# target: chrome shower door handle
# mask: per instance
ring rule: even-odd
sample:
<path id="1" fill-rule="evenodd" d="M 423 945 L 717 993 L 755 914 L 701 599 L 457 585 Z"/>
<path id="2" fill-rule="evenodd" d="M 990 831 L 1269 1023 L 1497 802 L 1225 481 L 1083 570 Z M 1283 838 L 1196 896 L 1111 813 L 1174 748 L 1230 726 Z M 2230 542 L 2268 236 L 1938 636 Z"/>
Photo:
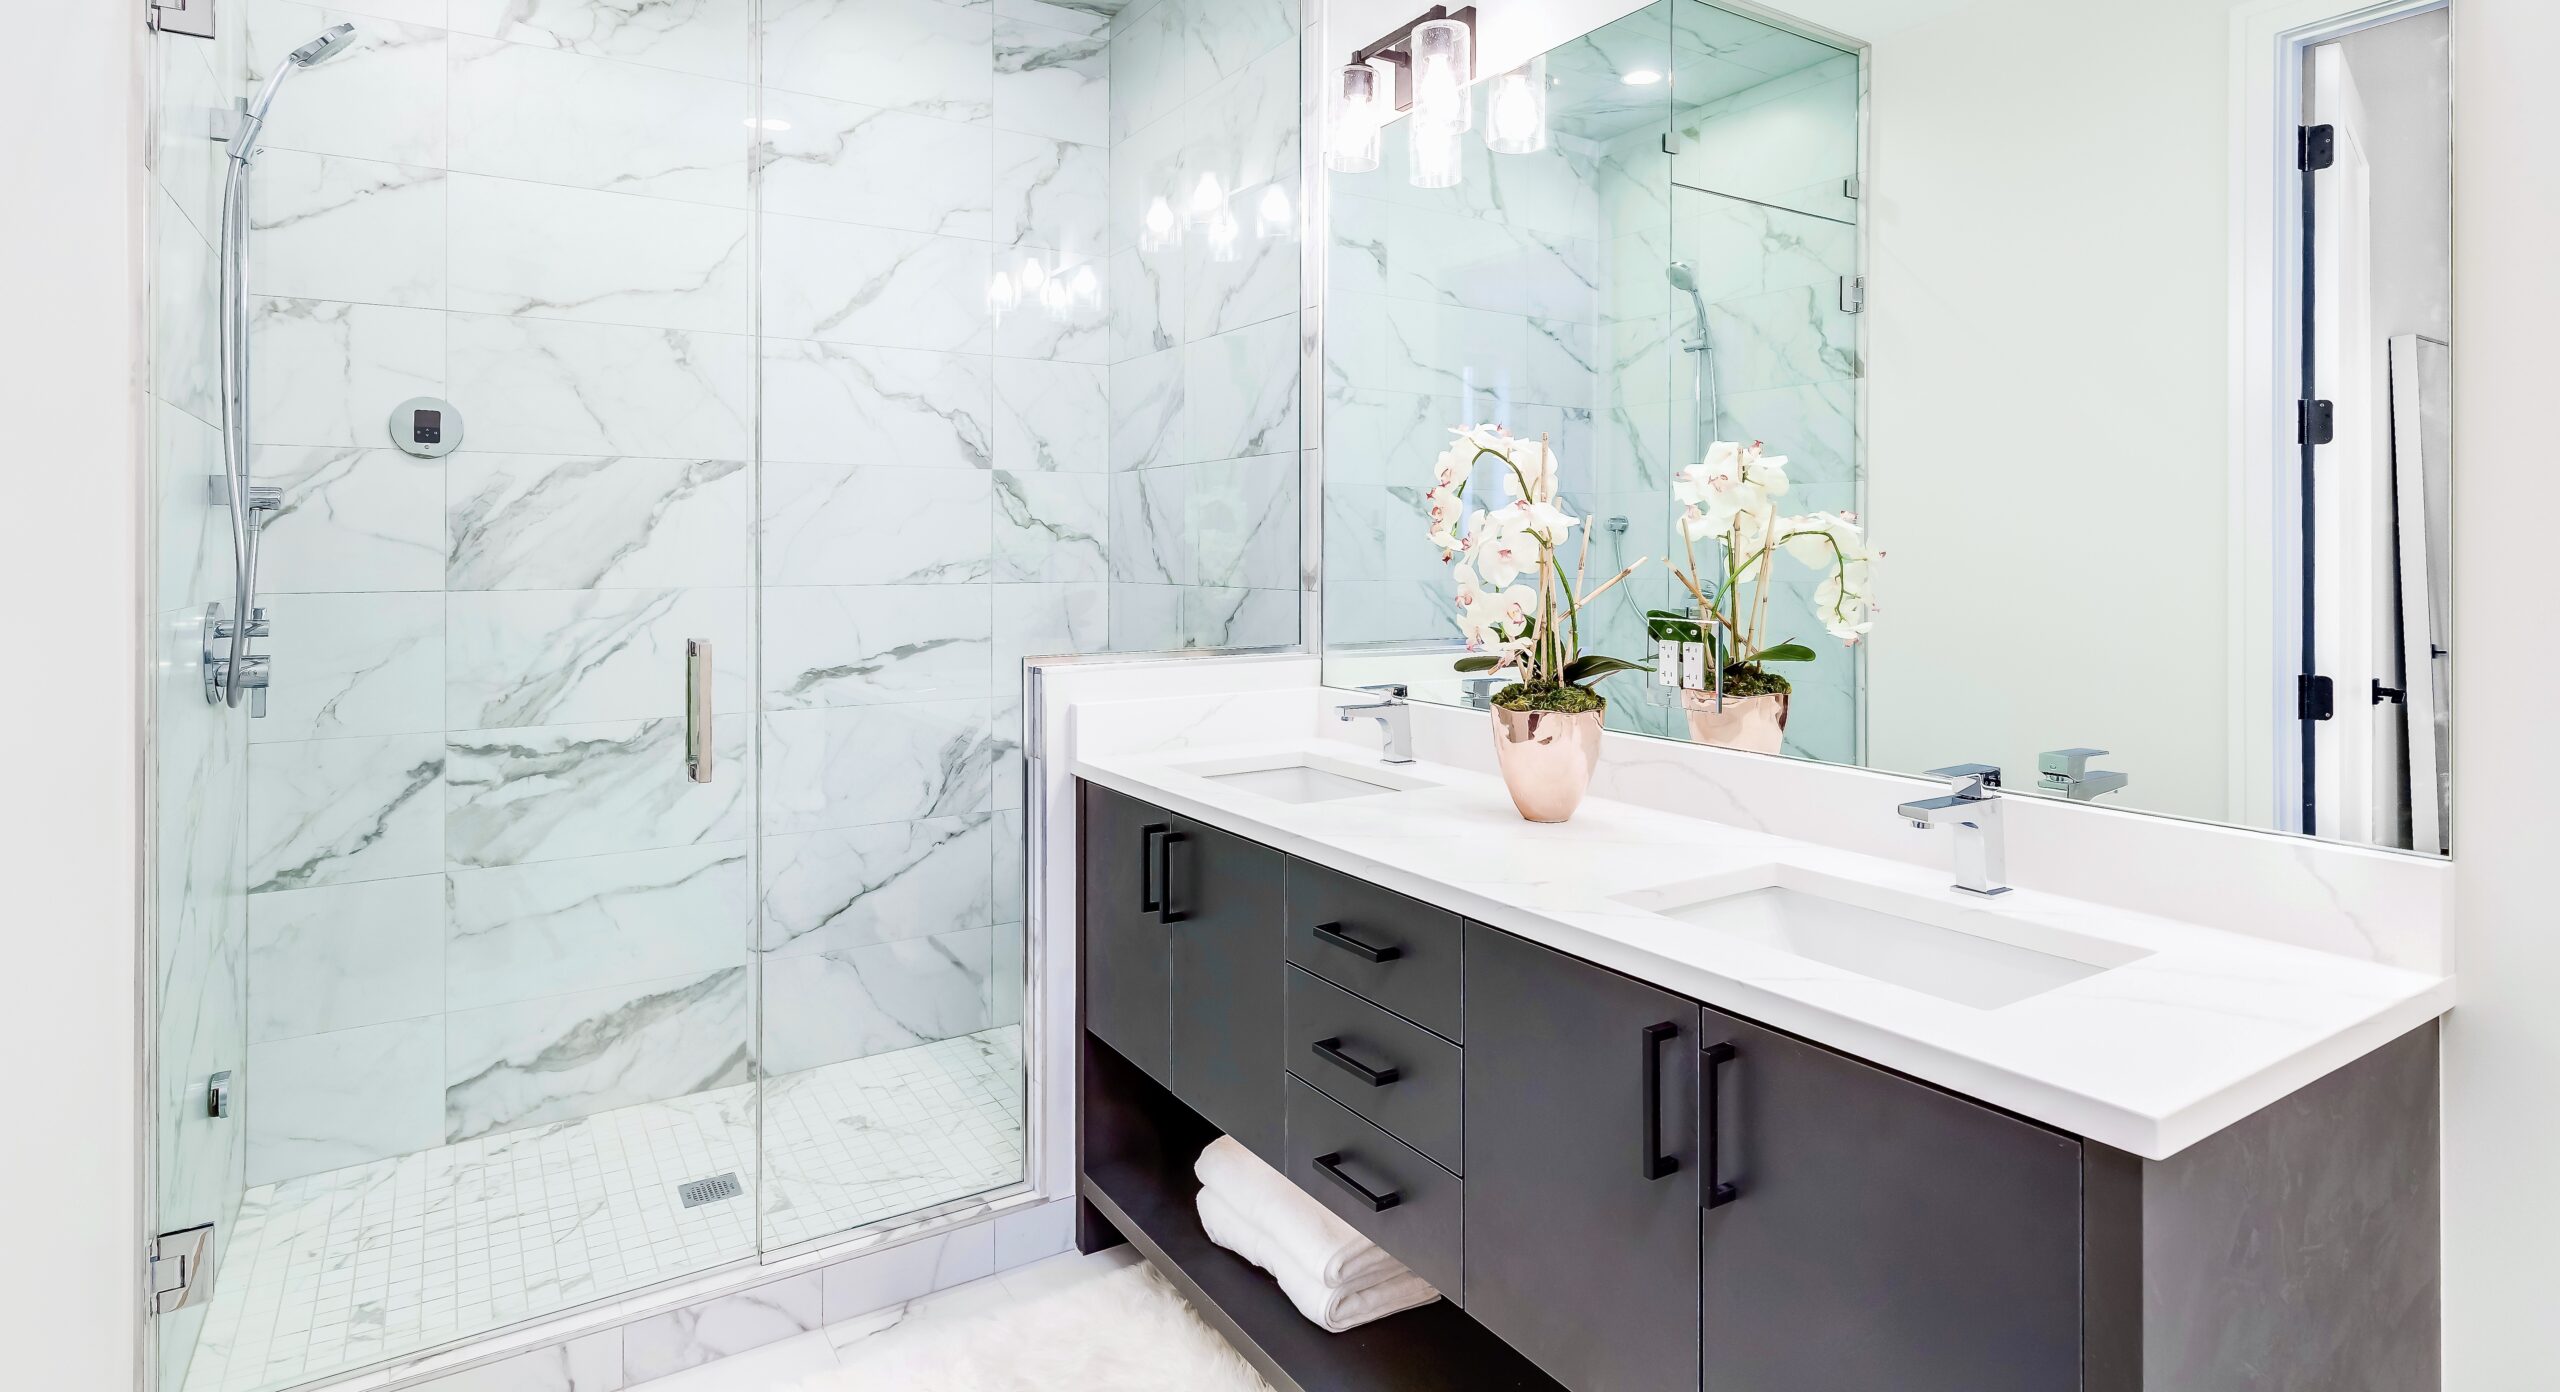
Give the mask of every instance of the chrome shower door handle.
<path id="1" fill-rule="evenodd" d="M 715 775 L 715 755 L 713 742 L 712 645 L 706 640 L 688 640 L 686 646 L 686 731 L 685 752 L 688 777 L 695 783 L 710 783 Z"/>

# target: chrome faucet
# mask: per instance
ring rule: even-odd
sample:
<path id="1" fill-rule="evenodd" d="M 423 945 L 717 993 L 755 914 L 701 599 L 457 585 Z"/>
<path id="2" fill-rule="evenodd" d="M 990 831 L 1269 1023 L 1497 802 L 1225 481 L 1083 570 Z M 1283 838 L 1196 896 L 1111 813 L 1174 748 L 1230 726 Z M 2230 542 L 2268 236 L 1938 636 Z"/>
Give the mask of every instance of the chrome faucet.
<path id="1" fill-rule="evenodd" d="M 1345 704 L 1337 708 L 1340 719 L 1346 723 L 1363 716 L 1377 720 L 1383 729 L 1382 761 L 1393 764 L 1414 763 L 1409 688 L 1401 682 L 1361 686 L 1357 689 L 1379 694 L 1385 699 L 1376 702 Z"/>
<path id="2" fill-rule="evenodd" d="M 1986 897 L 2007 892 L 1999 790 L 2002 770 L 1994 766 L 1969 764 L 1929 771 L 1929 776 L 1945 780 L 1950 790 L 1946 796 L 1900 803 L 1896 813 L 1921 830 L 1944 825 L 1955 830 L 1955 888 Z"/>
<path id="3" fill-rule="evenodd" d="M 2091 770 L 2086 766 L 2091 759 L 2108 754 L 2108 750 L 2093 748 L 2072 748 L 2039 754 L 2039 787 L 2051 791 L 2062 792 L 2072 801 L 2091 801 L 2100 796 L 2123 789 L 2129 782 L 2128 774 L 2118 771 Z"/>

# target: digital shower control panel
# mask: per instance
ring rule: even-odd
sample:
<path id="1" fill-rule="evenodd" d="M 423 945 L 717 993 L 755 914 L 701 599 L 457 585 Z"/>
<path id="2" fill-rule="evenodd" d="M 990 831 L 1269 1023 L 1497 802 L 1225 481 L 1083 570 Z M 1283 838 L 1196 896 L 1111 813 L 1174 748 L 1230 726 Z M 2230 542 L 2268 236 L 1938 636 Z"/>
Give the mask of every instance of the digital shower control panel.
<path id="1" fill-rule="evenodd" d="M 405 452 L 418 457 L 440 457 L 453 451 L 462 440 L 462 419 L 451 404 L 440 399 L 420 397 L 404 401 L 391 413 L 389 428 L 394 443 Z"/>

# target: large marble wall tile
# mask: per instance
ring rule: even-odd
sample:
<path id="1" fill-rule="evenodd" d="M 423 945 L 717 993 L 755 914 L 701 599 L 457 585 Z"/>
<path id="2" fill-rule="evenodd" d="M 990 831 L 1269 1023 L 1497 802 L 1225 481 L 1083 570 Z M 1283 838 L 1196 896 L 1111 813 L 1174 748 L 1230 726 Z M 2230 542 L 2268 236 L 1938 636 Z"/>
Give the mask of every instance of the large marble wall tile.
<path id="1" fill-rule="evenodd" d="M 742 208 L 750 202 L 748 163 L 753 142 L 751 89 L 739 83 L 513 42 L 457 35 L 451 42 L 450 168 L 460 172 Z"/>
<path id="2" fill-rule="evenodd" d="M 256 295 L 438 308 L 445 304 L 446 176 L 441 169 L 343 158 L 280 149 L 266 152 L 255 162 L 249 289 Z"/>
<path id="3" fill-rule="evenodd" d="M 1326 643 L 1341 644 L 1455 638 L 1459 636 L 1445 579 L 1430 581 L 1403 580 L 1367 581 L 1329 579 L 1324 591 Z"/>
<path id="4" fill-rule="evenodd" d="M 1301 174 L 1300 125 L 1302 118 L 1301 71 L 1295 44 L 1284 44 L 1247 63 L 1240 72 L 1207 88 L 1195 88 L 1181 118 L 1185 133 L 1182 187 L 1191 188 L 1203 173 L 1214 173 L 1226 191 L 1257 189 L 1273 182 L 1293 183 Z M 1249 205 L 1232 209 L 1250 231 L 1254 210 Z"/>
<path id="5" fill-rule="evenodd" d="M 1108 41 L 1100 36 L 1061 30 L 1000 16 L 993 28 L 993 96 L 995 124 L 1001 129 L 1102 147 L 1110 138 Z"/>
<path id="6" fill-rule="evenodd" d="M 443 728 L 478 729 L 589 723 L 683 714 L 687 696 L 686 642 L 699 639 L 712 643 L 714 709 L 744 710 L 748 661 L 748 591 L 723 590 L 612 590 L 456 592 L 448 598 Z"/>
<path id="7" fill-rule="evenodd" d="M 1230 199 L 1243 226 L 1230 248 L 1197 236 L 1186 239 L 1183 249 L 1183 328 L 1191 341 L 1283 317 L 1292 318 L 1299 307 L 1303 256 L 1299 234 L 1298 182 L 1294 174 L 1287 179 L 1242 190 Z M 1266 219 L 1278 230 L 1265 230 Z"/>
<path id="8" fill-rule="evenodd" d="M 1184 462 L 1188 456 L 1186 355 L 1181 349 L 1172 349 L 1111 365 L 1109 375 L 1110 405 L 1109 467 L 1115 471 L 1138 470 Z"/>
<path id="9" fill-rule="evenodd" d="M 1433 460 L 1448 447 L 1453 427 L 1463 419 L 1460 397 L 1386 391 L 1346 385 L 1338 376 L 1327 383 L 1322 445 L 1326 452 L 1327 481 L 1403 486 L 1427 485 Z"/>
<path id="10" fill-rule="evenodd" d="M 156 398 L 207 423 L 218 419 L 218 265 L 211 240 L 187 222 L 164 190 L 154 190 L 150 286 L 152 346 L 151 385 Z"/>
<path id="11" fill-rule="evenodd" d="M 986 694 L 989 681 L 993 615 L 988 588 L 978 585 L 776 586 L 764 593 L 763 698 L 767 710 L 954 700 Z"/>
<path id="12" fill-rule="evenodd" d="M 1102 473 L 1109 467 L 1110 405 L 1108 370 L 1097 365 L 1000 359 L 994 363 L 994 467 L 1016 473 L 1043 471 Z"/>
<path id="13" fill-rule="evenodd" d="M 283 504 L 261 528 L 260 587 L 264 593 L 434 591 L 444 587 L 443 520 L 446 481 L 444 461 L 419 459 L 392 448 L 264 446 L 254 450 L 252 472 L 260 481 L 283 489 Z M 221 568 L 227 589 L 229 570 L 227 526 L 220 510 L 204 505 L 202 485 L 195 490 L 197 507 L 222 530 Z"/>
<path id="14" fill-rule="evenodd" d="M 417 1386 L 417 1392 L 620 1392 L 624 1387 L 621 1328 L 608 1329 L 436 1378 Z"/>
<path id="15" fill-rule="evenodd" d="M 1119 0 L 996 0 L 995 12 L 1000 19 L 1020 20 L 1054 29 L 1085 35 L 1107 35 L 1114 19 L 1124 8 Z"/>
<path id="16" fill-rule="evenodd" d="M 753 476 L 743 462 L 461 452 L 448 457 L 439 568 L 443 585 L 458 590 L 744 586 L 747 582 Z"/>
<path id="17" fill-rule="evenodd" d="M 227 166 L 223 145 L 207 137 L 236 107 L 237 94 L 232 89 L 233 61 L 218 45 L 186 40 L 183 36 L 165 35 L 154 40 L 150 60 L 156 81 L 151 166 L 156 184 L 172 198 L 184 221 L 201 234 L 217 227 L 222 183 Z"/>
<path id="18" fill-rule="evenodd" d="M 994 115 L 993 18 L 988 8 L 947 5 L 935 0 L 763 0 L 763 81 L 775 88 L 912 111 L 955 121 L 984 123 Z"/>
<path id="19" fill-rule="evenodd" d="M 1247 589 L 1288 589 L 1296 586 L 1300 527 L 1300 459 L 1294 452 L 1197 466 L 1190 471 L 1185 533 L 1195 554 L 1193 583 Z"/>
<path id="20" fill-rule="evenodd" d="M 985 356 L 779 339 L 765 344 L 763 447 L 767 461 L 984 469 L 993 462 L 994 367 Z"/>
<path id="21" fill-rule="evenodd" d="M 250 881 L 253 891 L 274 891 L 432 873 L 444 855 L 440 802 L 445 762 L 445 739 L 434 734 L 325 740 L 255 746 L 249 760 Z"/>
<path id="22" fill-rule="evenodd" d="M 265 147 L 434 167 L 445 164 L 447 33 L 441 28 L 400 22 L 357 11 L 278 0 L 245 0 L 246 37 L 242 67 L 235 77 L 245 95 L 293 50 L 339 21 L 357 25 L 353 43 L 342 53 L 295 76 L 290 97 L 274 106 L 262 136 Z"/>
<path id="23" fill-rule="evenodd" d="M 1197 573 L 1196 551 L 1188 534 L 1192 468 L 1181 467 L 1138 470 L 1109 477 L 1109 579 L 1115 584 L 1185 585 L 1193 582 Z M 1116 612 L 1111 626 L 1116 637 L 1121 637 Z"/>
<path id="24" fill-rule="evenodd" d="M 632 1387 L 818 1329 L 823 1324 L 821 1272 L 806 1272 L 783 1280 L 631 1323 L 622 1329 L 624 1375 Z"/>
<path id="25" fill-rule="evenodd" d="M 1123 582 L 1116 579 L 1109 589 L 1109 629 L 1113 652 L 1171 652 L 1183 647 L 1182 588 L 1174 584 Z"/>
<path id="26" fill-rule="evenodd" d="M 994 134 L 994 218 L 992 234 L 998 245 L 1041 248 L 1087 256 L 1108 250 L 1109 165 L 1107 148 L 1044 135 L 1003 132 Z"/>
<path id="27" fill-rule="evenodd" d="M 763 95 L 762 206 L 768 212 L 948 236 L 984 239 L 994 234 L 993 134 L 988 128 L 892 109 L 770 89 Z"/>
<path id="28" fill-rule="evenodd" d="M 261 646 L 273 658 L 266 719 L 251 721 L 249 738 L 258 743 L 443 731 L 443 703 L 435 694 L 445 681 L 445 621 L 443 597 L 430 593 L 279 594 L 266 596 L 274 633 Z"/>
<path id="29" fill-rule="evenodd" d="M 1061 303 L 1043 306 L 1027 293 L 1021 306 L 993 317 L 993 351 L 1005 357 L 1101 364 L 1110 358 L 1107 264 L 1096 258 L 1065 255 L 1029 248 L 995 256 L 999 275 L 1010 266 L 1017 284 L 1037 285 L 1052 282 L 1072 288 Z"/>
<path id="30" fill-rule="evenodd" d="M 258 1043 L 439 1015 L 446 1006 L 444 881 L 430 875 L 256 895 L 248 899 L 249 1037 Z"/>
<path id="31" fill-rule="evenodd" d="M 992 486 L 988 474 L 974 471 L 885 467 L 779 464 L 767 466 L 764 493 L 765 536 L 764 579 L 768 585 L 837 585 L 978 582 L 990 577 Z"/>
<path id="32" fill-rule="evenodd" d="M 1260 648 L 1285 646 L 1298 642 L 1302 620 L 1302 597 L 1296 589 L 1240 589 L 1195 587 L 1185 592 L 1183 600 L 1184 647 L 1208 649 Z"/>
<path id="33" fill-rule="evenodd" d="M 1027 931 L 1022 922 L 1004 922 L 994 926 L 990 932 L 991 948 L 986 997 L 989 1027 L 1020 1025 L 1024 1020 L 1024 1002 L 1028 988 Z"/>
<path id="34" fill-rule="evenodd" d="M 453 871 L 448 878 L 450 917 L 444 928 L 444 1008 L 457 1011 L 670 978 L 705 976 L 743 962 L 754 913 L 746 842 L 725 842 L 489 869 Z"/>
<path id="35" fill-rule="evenodd" d="M 270 298 L 251 301 L 252 373 L 251 433 L 255 443 L 315 446 L 374 446 L 387 443 L 389 414 L 400 402 L 419 395 L 445 395 L 447 316 L 434 311 L 332 301 Z"/>
<path id="36" fill-rule="evenodd" d="M 842 951 L 884 942 L 934 936 L 987 925 L 993 916 L 993 869 L 1000 847 L 988 815 L 890 823 L 766 839 L 763 863 L 764 951 L 782 956 Z"/>
<path id="37" fill-rule="evenodd" d="M 684 756 L 685 721 L 679 717 L 558 727 L 462 732 L 448 736 L 444 839 L 447 862 L 454 869 L 482 868 L 738 839 L 745 834 L 748 728 L 743 714 L 715 720 L 716 778 L 706 785 L 689 781 Z"/>
<path id="38" fill-rule="evenodd" d="M 704 459 L 747 459 L 752 454 L 752 340 L 742 336 L 517 317 L 449 314 L 451 397 L 466 412 L 467 444 L 476 449 L 510 452 L 619 454 Z"/>
<path id="39" fill-rule="evenodd" d="M 765 719 L 762 819 L 769 835 L 984 813 L 993 805 L 994 740 L 991 703 L 981 700 L 770 712 Z"/>
<path id="40" fill-rule="evenodd" d="M 1195 460 L 1221 460 L 1298 450 L 1299 360 L 1300 344 L 1294 315 L 1193 343 L 1185 350 L 1186 412 L 1190 432 L 1189 457 Z"/>
<path id="41" fill-rule="evenodd" d="M 1185 61 L 1188 91 L 1198 94 L 1245 71 L 1252 63 L 1283 44 L 1293 44 L 1300 34 L 1299 0 L 1184 0 L 1187 23 Z"/>
<path id="42" fill-rule="evenodd" d="M 1108 476 L 1091 474 L 1001 473 L 994 476 L 995 528 L 994 579 L 1009 583 L 1101 581 L 1108 577 Z"/>
<path id="43" fill-rule="evenodd" d="M 556 48 L 742 82 L 752 73 L 754 0 L 654 0 L 650 3 L 601 3 L 597 0 L 450 0 L 452 29 L 462 33 L 502 39 L 519 44 Z"/>
<path id="44" fill-rule="evenodd" d="M 247 1183 L 260 1185 L 426 1149 L 443 1143 L 443 1020 L 430 1017 L 255 1044 L 249 1050 L 249 1076 L 256 1091 L 247 1106 Z"/>
<path id="45" fill-rule="evenodd" d="M 1824 382 L 1849 381 L 1860 375 L 1855 319 L 1838 311 L 1835 288 L 1827 284 L 1776 289 L 1709 305 L 1709 322 L 1719 350 L 1719 380 L 1738 393 Z"/>
<path id="46" fill-rule="evenodd" d="M 985 242 L 783 216 L 765 218 L 763 282 L 764 332 L 777 339 L 815 339 L 889 347 L 985 352 L 992 343 L 989 306 L 990 248 Z M 915 1 L 939 9 L 935 0 Z"/>
<path id="47" fill-rule="evenodd" d="M 155 612 L 218 601 L 229 604 L 232 593 L 232 551 L 227 512 L 209 504 L 206 481 L 222 473 L 221 443 L 217 428 L 155 396 L 149 408 L 152 434 L 154 504 L 157 510 Z"/>
<path id="48" fill-rule="evenodd" d="M 1118 363 L 1179 346 L 1184 329 L 1183 308 L 1184 251 L 1176 246 L 1149 252 L 1128 248 L 1114 252 L 1110 261 L 1109 333 L 1108 342 L 1110 361 Z"/>
<path id="49" fill-rule="evenodd" d="M 1098 652 L 1110 647 L 1108 583 L 996 585 L 995 590 L 993 690 L 998 695 L 1020 691 L 1025 658 Z"/>
<path id="50" fill-rule="evenodd" d="M 983 927 L 932 937 L 902 940 L 836 952 L 768 957 L 763 961 L 765 1061 L 774 1073 L 790 1073 L 972 1033 L 988 1027 L 987 983 L 991 967 L 991 931 Z"/>
<path id="51" fill-rule="evenodd" d="M 744 210 L 458 173 L 451 177 L 451 307 L 461 311 L 735 333 L 749 327 L 749 216 Z"/>
<path id="52" fill-rule="evenodd" d="M 1722 393 L 1720 404 L 1719 438 L 1765 440 L 1774 452 L 1783 445 L 1792 478 L 1808 483 L 1825 483 L 1854 487 L 1858 478 L 1857 381 L 1837 380 L 1797 386 Z"/>
<path id="53" fill-rule="evenodd" d="M 1109 57 L 1109 136 L 1114 143 L 1124 140 L 1176 110 L 1186 93 L 1185 55 L 1182 36 L 1185 5 L 1168 0 L 1114 22 Z"/>
<path id="54" fill-rule="evenodd" d="M 454 1012 L 445 1021 L 443 1138 L 447 1143 L 745 1082 L 752 1076 L 746 967 L 739 965 L 707 973 Z"/>

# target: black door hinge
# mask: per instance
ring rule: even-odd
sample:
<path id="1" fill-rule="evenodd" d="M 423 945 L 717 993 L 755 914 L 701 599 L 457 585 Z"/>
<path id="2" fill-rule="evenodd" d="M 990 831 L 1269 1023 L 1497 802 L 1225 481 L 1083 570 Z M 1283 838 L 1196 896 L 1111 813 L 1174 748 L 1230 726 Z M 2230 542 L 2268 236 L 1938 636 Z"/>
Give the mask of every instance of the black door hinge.
<path id="1" fill-rule="evenodd" d="M 2327 400 L 2315 399 L 2298 402 L 2297 442 L 2315 445 L 2326 445 L 2333 442 L 2335 431 L 2335 414 L 2334 403 Z"/>
<path id="2" fill-rule="evenodd" d="M 2299 128 L 2297 155 L 2298 168 L 2304 171 L 2319 171 L 2332 167 L 2335 159 L 2335 129 L 2333 125 L 2321 124 Z"/>
<path id="3" fill-rule="evenodd" d="M 2335 709 L 2334 686 L 2332 679 L 2325 676 L 2303 675 L 2298 678 L 2298 717 L 2305 721 L 2327 721 L 2334 717 Z"/>
<path id="4" fill-rule="evenodd" d="M 2378 677 L 2372 680 L 2372 703 L 2377 704 L 2387 703 L 2405 704 L 2405 690 L 2398 688 L 2386 687 Z"/>

